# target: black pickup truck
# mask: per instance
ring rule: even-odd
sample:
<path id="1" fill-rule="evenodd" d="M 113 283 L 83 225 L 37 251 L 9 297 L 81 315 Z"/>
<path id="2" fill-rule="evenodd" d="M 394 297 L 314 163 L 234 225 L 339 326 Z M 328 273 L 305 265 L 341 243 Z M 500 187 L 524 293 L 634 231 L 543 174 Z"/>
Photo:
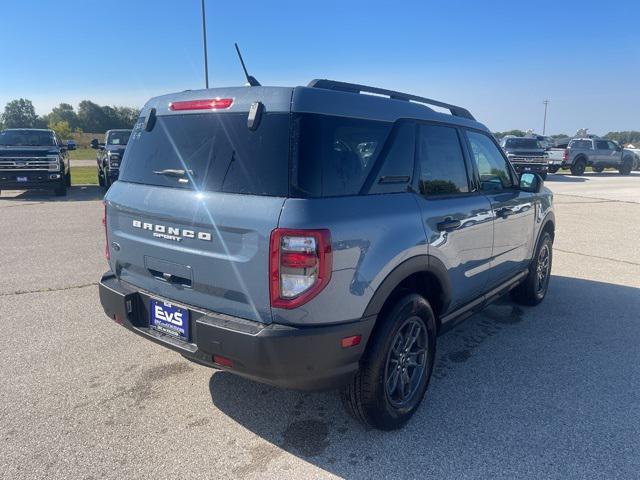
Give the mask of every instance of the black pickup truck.
<path id="1" fill-rule="evenodd" d="M 545 180 L 547 176 L 549 167 L 548 156 L 546 150 L 535 137 L 507 137 L 500 143 L 507 156 L 517 173 L 537 173 Z"/>
<path id="2" fill-rule="evenodd" d="M 13 189 L 17 190 L 36 189 L 53 189 L 56 196 L 65 196 L 71 183 L 70 168 L 68 150 L 75 150 L 75 143 L 69 142 L 65 144 L 61 141 L 53 130 L 45 129 L 8 129 L 0 131 L 0 189 Z"/>
<path id="3" fill-rule="evenodd" d="M 108 189 L 112 183 L 118 180 L 120 163 L 121 163 L 127 143 L 131 134 L 131 130 L 125 129 L 113 129 L 107 131 L 105 135 L 105 142 L 101 143 L 96 139 L 91 140 L 91 147 L 98 150 L 97 157 L 98 178 L 100 186 Z"/>

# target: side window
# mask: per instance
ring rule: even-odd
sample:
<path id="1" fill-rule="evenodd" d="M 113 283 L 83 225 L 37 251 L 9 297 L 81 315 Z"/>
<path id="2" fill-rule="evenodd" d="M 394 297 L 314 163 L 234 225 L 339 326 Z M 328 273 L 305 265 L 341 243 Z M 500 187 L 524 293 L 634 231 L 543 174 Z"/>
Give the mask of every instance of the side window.
<path id="1" fill-rule="evenodd" d="M 505 159 L 491 139 L 487 135 L 476 132 L 467 131 L 467 135 L 473 157 L 478 169 L 480 180 L 480 188 L 484 191 L 491 191 L 500 190 L 513 187 L 513 181 L 510 170 Z"/>
<path id="2" fill-rule="evenodd" d="M 608 141 L 598 140 L 600 141 L 596 141 L 596 149 L 601 150 L 606 150 L 609 148 L 607 142 Z"/>
<path id="3" fill-rule="evenodd" d="M 610 150 L 616 150 L 617 146 L 614 142 L 610 141 L 607 141 L 609 151 Z"/>
<path id="4" fill-rule="evenodd" d="M 401 122 L 394 129 L 388 140 L 388 146 L 382 160 L 382 166 L 376 174 L 372 184 L 369 190 L 370 194 L 406 192 L 408 184 L 410 184 L 413 174 L 415 143 L 414 139 L 415 135 L 415 123 L 411 122 Z"/>
<path id="5" fill-rule="evenodd" d="M 459 137 L 456 129 L 450 127 L 430 125 L 419 125 L 419 140 L 420 193 L 427 195 L 440 195 L 464 193 L 469 192 L 468 177 Z"/>

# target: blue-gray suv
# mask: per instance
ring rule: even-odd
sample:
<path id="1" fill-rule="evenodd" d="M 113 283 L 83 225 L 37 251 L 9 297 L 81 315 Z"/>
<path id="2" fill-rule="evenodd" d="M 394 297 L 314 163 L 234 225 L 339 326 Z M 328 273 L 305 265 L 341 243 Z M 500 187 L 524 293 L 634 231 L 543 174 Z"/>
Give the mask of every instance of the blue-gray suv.
<path id="1" fill-rule="evenodd" d="M 253 86 L 181 92 L 152 99 L 144 107 L 130 137 L 118 178 L 105 197 L 106 254 L 111 270 L 101 278 L 99 289 L 104 312 L 119 324 L 194 361 L 269 384 L 298 389 L 341 388 L 343 401 L 353 415 L 369 426 L 387 430 L 401 427 L 419 407 L 432 373 L 437 336 L 509 291 L 517 301 L 532 306 L 543 300 L 549 286 L 555 225 L 551 195 L 538 175 L 526 172 L 519 177 L 489 131 L 464 108 L 394 91 L 327 80 L 313 80 L 308 86 L 291 88 Z"/>

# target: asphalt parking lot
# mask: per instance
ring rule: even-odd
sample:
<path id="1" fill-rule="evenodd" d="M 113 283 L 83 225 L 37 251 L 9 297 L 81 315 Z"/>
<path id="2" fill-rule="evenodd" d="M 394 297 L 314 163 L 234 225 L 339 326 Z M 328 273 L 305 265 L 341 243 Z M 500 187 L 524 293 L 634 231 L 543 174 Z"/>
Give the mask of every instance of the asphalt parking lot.
<path id="1" fill-rule="evenodd" d="M 96 283 L 104 269 L 101 193 L 97 187 L 73 187 L 65 200 L 34 192 L 2 192 L 0 199 L 0 311 L 2 366 L 0 373 L 0 478 L 327 478 L 638 478 L 640 463 L 640 172 L 625 177 L 610 173 L 574 177 L 552 174 L 546 184 L 554 191 L 558 224 L 552 280 L 548 297 L 538 308 L 521 308 L 505 299 L 439 339 L 436 367 L 426 401 L 405 430 L 389 433 L 366 430 L 345 414 L 336 393 L 301 393 L 268 387 L 192 364 L 178 355 L 132 334 L 104 317 L 98 298 Z"/>

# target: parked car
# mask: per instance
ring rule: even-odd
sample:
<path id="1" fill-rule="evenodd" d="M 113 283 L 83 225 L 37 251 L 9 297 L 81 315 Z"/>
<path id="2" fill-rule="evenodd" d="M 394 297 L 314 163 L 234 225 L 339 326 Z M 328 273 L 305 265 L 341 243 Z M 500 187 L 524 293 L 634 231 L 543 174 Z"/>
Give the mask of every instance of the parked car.
<path id="1" fill-rule="evenodd" d="M 503 139 L 502 143 L 502 147 L 517 173 L 531 172 L 537 173 L 544 179 L 546 179 L 549 165 L 546 150 L 535 137 L 512 137 Z"/>
<path id="2" fill-rule="evenodd" d="M 66 144 L 61 141 L 53 130 L 45 129 L 7 129 L 0 131 L 0 189 L 52 189 L 56 196 L 63 196 L 67 194 L 67 189 L 71 184 L 71 177 L 68 150 L 75 150 L 75 144 L 70 141 Z"/>
<path id="3" fill-rule="evenodd" d="M 356 418 L 378 429 L 395 429 L 405 424 L 421 403 L 434 367 L 436 337 L 507 292 L 524 305 L 536 305 L 545 298 L 550 277 L 555 226 L 551 193 L 537 174 L 526 173 L 519 177 L 488 129 L 463 108 L 399 92 L 327 80 L 314 80 L 306 87 L 242 87 L 180 92 L 151 99 L 143 108 L 128 143 L 118 180 L 105 195 L 106 255 L 110 269 L 100 280 L 99 293 L 104 312 L 119 324 L 198 363 L 273 385 L 308 390 L 340 387 L 345 405 Z M 433 111 L 427 104 L 448 109 L 451 115 Z"/>
<path id="4" fill-rule="evenodd" d="M 97 157 L 98 178 L 99 184 L 107 189 L 118 179 L 120 164 L 124 154 L 131 133 L 131 129 L 113 129 L 106 132 L 104 143 L 99 143 L 97 139 L 91 140 L 91 147 L 98 150 Z"/>
<path id="5" fill-rule="evenodd" d="M 621 174 L 627 175 L 635 168 L 636 158 L 634 153 L 621 147 L 613 141 L 600 138 L 575 138 L 571 140 L 565 152 L 562 167 L 570 169 L 573 175 L 583 175 L 587 166 L 591 166 L 595 172 L 601 172 L 606 168 L 613 168 L 618 169 Z"/>

